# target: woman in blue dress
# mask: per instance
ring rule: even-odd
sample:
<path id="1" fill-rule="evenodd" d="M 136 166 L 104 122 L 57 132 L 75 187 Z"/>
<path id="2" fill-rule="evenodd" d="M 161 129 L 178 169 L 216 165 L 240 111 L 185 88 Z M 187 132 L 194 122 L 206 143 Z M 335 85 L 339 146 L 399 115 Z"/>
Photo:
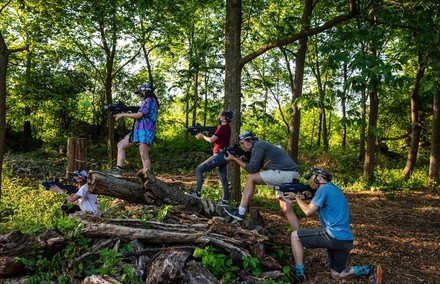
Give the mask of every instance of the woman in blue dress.
<path id="1" fill-rule="evenodd" d="M 110 174 L 116 177 L 122 177 L 122 171 L 126 156 L 126 149 L 131 146 L 138 144 L 143 167 L 143 170 L 146 170 L 151 173 L 151 162 L 149 154 L 149 150 L 154 138 L 156 130 L 156 123 L 158 115 L 159 103 L 154 91 L 154 89 L 152 85 L 148 83 L 142 83 L 134 93 L 139 95 L 144 100 L 137 113 L 119 113 L 114 115 L 116 121 L 122 118 L 131 118 L 136 120 L 132 130 L 121 140 L 118 143 L 117 163 L 116 168 L 109 172 Z"/>

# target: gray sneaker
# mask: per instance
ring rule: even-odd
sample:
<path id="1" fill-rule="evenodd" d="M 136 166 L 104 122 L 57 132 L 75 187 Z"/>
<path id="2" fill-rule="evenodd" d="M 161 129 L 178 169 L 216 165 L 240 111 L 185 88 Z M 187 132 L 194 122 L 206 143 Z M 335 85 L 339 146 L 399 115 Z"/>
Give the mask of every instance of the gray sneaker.
<path id="1" fill-rule="evenodd" d="M 201 197 L 200 194 L 195 191 L 191 191 L 189 192 L 184 193 L 187 195 L 193 196 L 191 197 L 199 198 Z"/>
<path id="2" fill-rule="evenodd" d="M 217 202 L 216 205 L 220 207 L 227 207 L 228 205 L 228 201 L 226 200 L 221 200 Z"/>
<path id="3" fill-rule="evenodd" d="M 117 178 L 120 178 L 124 177 L 122 175 L 122 170 L 119 168 L 115 168 L 107 172 L 107 174 Z"/>

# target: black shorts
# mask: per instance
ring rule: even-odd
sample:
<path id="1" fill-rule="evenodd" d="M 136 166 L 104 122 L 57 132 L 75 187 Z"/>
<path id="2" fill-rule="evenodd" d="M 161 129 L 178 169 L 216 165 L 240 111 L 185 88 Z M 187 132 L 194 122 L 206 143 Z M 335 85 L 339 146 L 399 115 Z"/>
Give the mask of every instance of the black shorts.
<path id="1" fill-rule="evenodd" d="M 353 240 L 339 240 L 335 239 L 328 234 L 325 230 L 321 229 L 301 229 L 296 232 L 303 246 L 307 249 L 320 248 L 326 248 L 329 258 L 329 265 L 330 269 L 334 270 L 339 273 L 345 269 L 349 254 L 353 246 Z"/>

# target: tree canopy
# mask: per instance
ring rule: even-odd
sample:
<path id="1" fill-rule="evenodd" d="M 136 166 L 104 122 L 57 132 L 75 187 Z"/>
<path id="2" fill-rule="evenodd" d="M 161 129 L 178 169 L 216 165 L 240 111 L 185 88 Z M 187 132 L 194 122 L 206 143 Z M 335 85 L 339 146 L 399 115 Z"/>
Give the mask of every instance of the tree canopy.
<path id="1" fill-rule="evenodd" d="M 215 114 L 224 107 L 236 113 L 233 123 L 234 134 L 241 130 L 253 130 L 263 139 L 281 144 L 296 160 L 305 153 L 298 150 L 321 146 L 323 151 L 356 145 L 362 165 L 365 179 L 374 177 L 375 155 L 381 145 L 386 144 L 388 151 L 408 154 L 407 167 L 412 171 L 416 162 L 414 148 L 429 149 L 438 133 L 438 119 L 432 107 L 439 92 L 439 2 L 434 0 L 404 1 L 323 0 L 319 1 L 180 1 L 59 1 L 11 0 L 0 3 L 0 123 L 5 126 L 0 133 L 0 152 L 2 161 L 7 133 L 20 133 L 26 137 L 59 144 L 70 135 L 79 135 L 100 141 L 107 140 L 109 156 L 113 160 L 118 129 L 129 127 L 123 123 L 115 124 L 110 114 L 101 107 L 121 100 L 128 104 L 138 104 L 132 93 L 136 86 L 146 81 L 154 83 L 162 105 L 157 138 L 171 137 L 185 134 L 174 130 L 198 123 L 205 125 L 215 124 Z M 432 147 L 430 165 L 435 164 L 440 147 Z M 438 180 L 440 174 L 437 166 L 430 169 L 429 177 Z M 302 112 L 301 120 L 291 119 L 298 111 Z M 305 68 L 297 69 L 302 59 Z M 300 80 L 293 80 L 300 73 Z"/>

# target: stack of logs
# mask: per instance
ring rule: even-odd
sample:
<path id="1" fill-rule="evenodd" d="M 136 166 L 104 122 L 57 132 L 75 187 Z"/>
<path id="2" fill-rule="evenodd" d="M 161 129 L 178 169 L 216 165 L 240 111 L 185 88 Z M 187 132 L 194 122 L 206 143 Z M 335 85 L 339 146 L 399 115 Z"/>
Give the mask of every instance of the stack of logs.
<path id="1" fill-rule="evenodd" d="M 261 278 L 255 278 L 244 270 L 239 271 L 239 282 L 254 283 L 269 278 L 275 279 L 283 275 L 280 264 L 266 253 L 265 244 L 271 239 L 264 227 L 263 219 L 256 210 L 242 225 L 224 215 L 223 209 L 216 206 L 212 200 L 195 198 L 145 172 L 140 171 L 137 175 L 141 183 L 112 177 L 105 173 L 89 171 L 88 189 L 91 193 L 113 197 L 134 204 L 143 204 L 152 206 L 173 205 L 173 211 L 168 213 L 164 222 L 151 221 L 135 219 L 103 219 L 83 214 L 70 215 L 84 225 L 81 233 L 95 241 L 93 246 L 87 254 L 66 261 L 62 272 L 71 278 L 71 283 L 120 283 L 110 276 L 93 276 L 77 281 L 71 268 L 100 249 L 109 248 L 117 250 L 123 244 L 131 243 L 136 250 L 122 254 L 123 258 L 130 261 L 139 283 L 220 283 L 217 279 L 204 267 L 192 258 L 195 247 L 213 246 L 218 251 L 225 254 L 239 265 L 242 261 L 242 257 L 257 257 L 263 272 Z M 32 271 L 26 271 L 24 265 L 15 261 L 15 257 L 32 258 L 34 250 L 44 251 L 43 256 L 51 256 L 62 250 L 66 243 L 63 235 L 54 229 L 37 236 L 28 236 L 16 231 L 0 237 L 0 279 L 0 283 L 20 283 L 19 276 L 32 275 Z"/>

